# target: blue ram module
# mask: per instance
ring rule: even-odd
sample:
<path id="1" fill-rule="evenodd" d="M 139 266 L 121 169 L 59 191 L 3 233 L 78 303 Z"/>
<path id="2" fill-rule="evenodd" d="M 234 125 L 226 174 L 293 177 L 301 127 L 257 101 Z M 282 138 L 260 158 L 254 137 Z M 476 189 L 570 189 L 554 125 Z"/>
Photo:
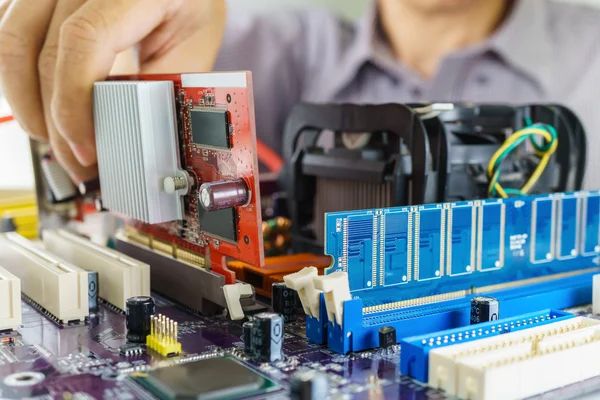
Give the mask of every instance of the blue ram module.
<path id="1" fill-rule="evenodd" d="M 594 191 L 511 198 L 357 211 L 327 213 L 325 217 L 325 253 L 333 257 L 333 265 L 327 272 L 348 271 L 351 294 L 361 299 L 367 312 L 399 306 L 407 306 L 448 299 L 464 297 L 476 289 L 484 291 L 490 286 L 515 283 L 599 266 L 599 235 L 600 192 Z"/>
<path id="2" fill-rule="evenodd" d="M 561 309 L 591 302 L 592 276 L 600 271 L 600 191 L 581 192 L 392 208 L 330 213 L 325 215 L 325 253 L 332 256 L 333 264 L 326 272 L 347 271 L 352 299 L 344 302 L 342 324 L 328 322 L 325 317 L 313 322 L 306 335 L 313 340 L 326 341 L 331 349 L 340 353 L 378 347 L 378 328 L 387 327 L 395 328 L 399 338 L 469 325 L 470 298 L 483 294 L 496 297 L 501 303 L 501 316 L 510 317 L 547 308 Z"/>
<path id="3" fill-rule="evenodd" d="M 428 362 L 430 350 L 451 345 L 517 331 L 560 321 L 574 317 L 574 315 L 563 311 L 549 309 L 489 322 L 415 336 L 401 340 L 401 354 L 400 373 L 410 376 L 422 382 L 428 382 Z"/>

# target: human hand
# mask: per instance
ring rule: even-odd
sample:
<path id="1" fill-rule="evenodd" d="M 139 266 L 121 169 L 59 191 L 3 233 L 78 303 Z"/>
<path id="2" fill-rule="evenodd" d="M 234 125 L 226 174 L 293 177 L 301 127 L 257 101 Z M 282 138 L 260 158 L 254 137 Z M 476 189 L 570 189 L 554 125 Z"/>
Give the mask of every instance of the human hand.
<path id="1" fill-rule="evenodd" d="M 223 0 L 0 0 L 0 87 L 11 106 L 14 117 L 32 138 L 49 141 L 55 155 L 76 183 L 88 180 L 97 176 L 92 99 L 93 83 L 107 78 L 118 54 L 136 47 L 138 73 L 204 72 L 211 69 L 220 46 L 225 26 L 225 5 Z"/>

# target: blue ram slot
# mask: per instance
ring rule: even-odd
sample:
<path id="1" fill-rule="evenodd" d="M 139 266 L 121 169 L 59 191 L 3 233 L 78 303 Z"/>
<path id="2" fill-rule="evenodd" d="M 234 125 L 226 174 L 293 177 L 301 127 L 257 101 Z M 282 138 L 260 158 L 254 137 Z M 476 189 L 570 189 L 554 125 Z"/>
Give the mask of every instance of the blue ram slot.
<path id="1" fill-rule="evenodd" d="M 582 233 L 583 239 L 583 248 L 582 252 L 586 255 L 600 253 L 600 195 L 588 195 L 584 200 L 583 225 Z"/>
<path id="2" fill-rule="evenodd" d="M 358 297 L 344 302 L 344 312 L 341 325 L 329 323 L 326 318 L 321 318 L 320 322 L 327 330 L 327 340 L 330 350 L 343 354 L 379 347 L 378 330 L 383 327 L 395 327 L 398 343 L 404 338 L 438 331 L 470 326 L 470 300 L 473 295 L 464 298 L 423 305 L 365 314 L 363 301 Z M 495 297 L 500 303 L 500 318 L 508 318 L 549 308 L 562 309 L 590 303 L 592 298 L 592 276 L 598 273 L 597 269 L 591 272 L 547 282 L 535 283 L 517 288 L 494 291 L 485 294 Z M 312 333 L 307 327 L 307 335 L 310 339 Z M 316 331 L 314 336 L 319 336 Z"/>
<path id="3" fill-rule="evenodd" d="M 401 352 L 400 373 L 410 376 L 424 383 L 428 382 L 428 368 L 429 352 L 434 349 L 460 343 L 472 341 L 503 334 L 561 321 L 575 317 L 570 313 L 558 310 L 547 309 L 540 311 L 502 319 L 495 321 L 446 330 L 401 339 Z"/>

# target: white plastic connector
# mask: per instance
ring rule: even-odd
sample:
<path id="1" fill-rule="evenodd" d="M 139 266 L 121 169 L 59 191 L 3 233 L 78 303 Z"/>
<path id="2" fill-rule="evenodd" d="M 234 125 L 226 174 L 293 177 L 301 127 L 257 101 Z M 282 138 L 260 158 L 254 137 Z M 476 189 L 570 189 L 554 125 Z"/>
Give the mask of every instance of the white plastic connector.
<path id="1" fill-rule="evenodd" d="M 0 234 L 0 259 L 4 267 L 21 280 L 21 289 L 23 293 L 60 321 L 66 322 L 74 320 L 82 320 L 89 315 L 88 302 L 88 275 L 86 271 L 67 262 L 43 250 L 39 249 L 26 239 L 15 233 Z"/>
<path id="2" fill-rule="evenodd" d="M 508 363 L 516 360 L 539 356 L 549 345 L 551 349 L 556 340 L 576 344 L 583 342 L 578 338 L 589 336 L 589 330 L 594 330 L 600 329 L 600 321 L 583 317 L 578 317 L 572 319 L 540 326 L 474 341 L 467 342 L 432 350 L 429 355 L 429 385 L 445 390 L 449 395 L 462 397 L 459 393 L 467 393 L 469 398 L 486 399 L 497 390 L 497 381 L 493 379 L 485 382 L 485 388 L 473 375 L 478 369 L 487 370 L 492 367 L 499 368 Z M 513 379 L 512 376 L 520 373 L 508 368 L 508 370 L 502 370 L 505 379 Z M 503 398 L 512 398 L 512 385 L 510 390 L 501 391 Z M 478 328 L 474 327 L 475 333 Z"/>
<path id="3" fill-rule="evenodd" d="M 99 297 L 122 311 L 126 311 L 126 300 L 131 297 L 140 296 L 150 296 L 150 266 L 140 262 L 121 253 L 106 247 L 95 244 L 84 238 L 64 230 L 46 230 L 43 234 L 43 241 L 47 250 L 73 264 L 83 269 L 97 271 L 99 281 Z"/>
<path id="4" fill-rule="evenodd" d="M 240 320 L 244 318 L 244 314 L 243 309 L 241 305 L 241 298 L 246 297 L 252 296 L 253 292 L 252 286 L 248 284 L 244 283 L 238 283 L 234 284 L 223 285 L 223 289 L 225 299 L 230 317 L 233 320 Z"/>
<path id="5" fill-rule="evenodd" d="M 452 395 L 456 395 L 458 391 L 458 364 L 463 360 L 476 355 L 488 354 L 507 351 L 511 347 L 524 342 L 537 342 L 542 339 L 568 332 L 572 332 L 592 326 L 600 325 L 600 321 L 593 319 L 581 317 L 539 326 L 491 337 L 487 337 L 483 339 L 459 342 L 469 337 L 454 338 L 459 344 L 439 348 L 431 350 L 429 354 L 429 385 L 443 390 Z M 476 324 L 470 336 L 476 335 L 478 331 Z"/>
<path id="6" fill-rule="evenodd" d="M 9 272 L 0 266 L 0 331 L 11 329 L 14 330 L 22 323 L 21 302 L 21 287 L 19 278 Z"/>
<path id="7" fill-rule="evenodd" d="M 314 280 L 318 275 L 318 270 L 314 267 L 306 267 L 299 271 L 285 276 L 284 277 L 284 281 L 287 287 L 297 291 L 305 313 L 310 316 L 319 320 L 320 318 L 319 311 L 320 313 L 320 291 L 315 288 Z"/>
<path id="8" fill-rule="evenodd" d="M 477 356 L 465 359 L 458 364 L 459 376 L 458 397 L 477 400 L 492 400 L 499 399 L 506 400 L 527 398 L 600 375 L 600 365 L 595 362 L 600 354 L 600 326 L 592 326 L 579 331 L 564 333 L 553 337 L 540 339 L 539 343 L 534 343 L 530 351 L 523 350 L 520 354 L 515 353 L 516 347 L 511 348 L 511 352 L 499 351 L 493 352 L 494 358 Z"/>
<path id="9" fill-rule="evenodd" d="M 314 285 L 316 289 L 321 290 L 324 294 L 328 317 L 329 321 L 332 323 L 337 322 L 338 325 L 342 326 L 343 310 L 343 302 L 352 299 L 350 292 L 348 274 L 345 272 L 338 271 L 328 275 L 314 277 Z"/>
<path id="10" fill-rule="evenodd" d="M 594 315 L 600 315 L 600 274 L 598 274 L 593 276 L 593 284 L 592 307 L 592 311 Z"/>

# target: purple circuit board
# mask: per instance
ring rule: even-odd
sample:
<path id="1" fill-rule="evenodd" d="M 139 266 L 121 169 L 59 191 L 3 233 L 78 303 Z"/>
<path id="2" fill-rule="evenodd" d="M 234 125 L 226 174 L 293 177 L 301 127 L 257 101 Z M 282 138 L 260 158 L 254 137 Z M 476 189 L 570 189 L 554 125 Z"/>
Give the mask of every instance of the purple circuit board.
<path id="1" fill-rule="evenodd" d="M 230 355 L 273 381 L 279 388 L 269 393 L 269 398 L 288 398 L 290 377 L 295 373 L 304 370 L 317 370 L 328 375 L 331 399 L 446 399 L 443 393 L 401 376 L 398 371 L 400 347 L 381 349 L 343 356 L 332 352 L 328 348 L 310 343 L 305 337 L 303 321 L 286 324 L 284 348 L 285 360 L 271 364 L 254 364 L 243 356 L 242 325 L 220 318 L 209 318 L 195 315 L 159 296 L 155 296 L 157 311 L 177 321 L 179 325 L 179 340 L 182 344 L 183 354 L 169 359 L 151 352 L 127 356 L 120 355 L 119 347 L 126 342 L 125 317 L 102 306 L 99 313 L 84 325 L 61 327 L 28 304 L 23 301 L 23 325 L 14 336 L 5 336 L 0 339 L 0 398 L 71 399 L 153 399 L 153 395 L 131 379 L 131 374 L 212 357 Z M 575 398 L 600 390 L 600 377 L 537 397 L 542 399 Z M 8 382 L 7 378 L 16 376 L 18 384 Z"/>

